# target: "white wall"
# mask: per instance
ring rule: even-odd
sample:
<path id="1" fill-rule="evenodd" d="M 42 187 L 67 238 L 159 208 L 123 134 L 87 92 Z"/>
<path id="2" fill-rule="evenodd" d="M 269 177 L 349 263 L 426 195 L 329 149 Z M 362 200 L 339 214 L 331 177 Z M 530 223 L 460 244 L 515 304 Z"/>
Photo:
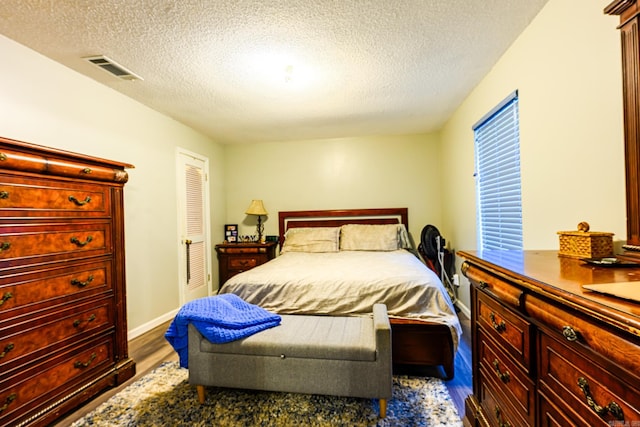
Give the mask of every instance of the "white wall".
<path id="1" fill-rule="evenodd" d="M 3 64 L 0 68 L 0 136 L 134 164 L 135 168 L 128 170 L 129 182 L 125 186 L 125 215 L 128 331 L 141 332 L 165 318 L 179 307 L 177 280 L 178 273 L 175 150 L 179 146 L 209 157 L 211 166 L 212 227 L 215 241 L 222 240 L 222 227 L 226 210 L 224 198 L 224 148 L 187 127 L 0 35 L 0 50 Z"/>
<path id="2" fill-rule="evenodd" d="M 265 224 L 265 234 L 278 235 L 278 211 L 296 210 L 409 207 L 409 230 L 417 245 L 422 227 L 429 223 L 437 226 L 442 222 L 440 201 L 441 197 L 441 172 L 438 134 L 376 137 L 364 137 L 236 145 L 226 147 L 226 155 L 228 188 L 227 197 L 227 217 L 230 222 L 240 224 L 240 234 L 255 234 L 255 218 L 243 214 L 252 199 L 262 199 L 269 214 Z"/>
<path id="3" fill-rule="evenodd" d="M 615 232 L 614 240 L 626 240 L 621 64 L 618 18 L 604 15 L 603 10 L 610 0 L 581 2 L 579 6 L 571 0 L 551 0 L 459 108 L 442 131 L 444 229 L 457 249 L 475 250 L 476 246 L 474 162 L 474 141 L 471 126 L 513 90 L 519 90 L 524 249 L 558 249 L 558 230 L 575 230 L 580 220 L 589 222 L 593 231 Z M 461 298 L 468 308 L 468 287 L 462 287 Z"/>

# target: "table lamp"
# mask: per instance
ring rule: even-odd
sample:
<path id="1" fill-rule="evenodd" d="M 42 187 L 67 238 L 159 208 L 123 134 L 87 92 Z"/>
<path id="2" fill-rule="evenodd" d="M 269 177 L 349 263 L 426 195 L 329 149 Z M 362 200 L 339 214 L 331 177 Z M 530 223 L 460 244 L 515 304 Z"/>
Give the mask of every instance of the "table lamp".
<path id="1" fill-rule="evenodd" d="M 265 208 L 262 200 L 252 200 L 250 205 L 245 212 L 245 214 L 250 215 L 255 215 L 258 217 L 257 222 L 257 227 L 258 240 L 261 244 L 264 242 L 263 238 L 264 224 L 262 224 L 261 216 L 265 216 L 269 214 L 268 213 Z"/>

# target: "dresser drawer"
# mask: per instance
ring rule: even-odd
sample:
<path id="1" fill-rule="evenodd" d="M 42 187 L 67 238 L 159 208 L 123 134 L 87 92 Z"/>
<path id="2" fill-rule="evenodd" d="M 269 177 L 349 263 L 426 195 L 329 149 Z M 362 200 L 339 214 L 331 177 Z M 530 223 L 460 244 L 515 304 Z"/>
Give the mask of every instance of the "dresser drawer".
<path id="1" fill-rule="evenodd" d="M 227 279 L 237 274 L 251 269 L 262 264 L 266 263 L 269 259 L 266 254 L 262 254 L 248 255 L 244 254 L 240 255 L 232 255 L 221 255 L 222 259 L 221 262 L 225 264 L 224 272 L 226 270 Z"/>
<path id="2" fill-rule="evenodd" d="M 515 285 L 496 276 L 468 264 L 463 265 L 464 274 L 478 289 L 507 305 L 516 308 L 521 307 L 524 294 L 524 290 Z"/>
<path id="3" fill-rule="evenodd" d="M 568 412 L 567 408 L 559 409 L 554 403 L 558 399 L 547 397 L 543 392 L 539 392 L 539 421 L 538 425 L 541 427 L 565 427 L 586 426 L 588 424 L 572 411 Z"/>
<path id="4" fill-rule="evenodd" d="M 36 412 L 54 403 L 73 391 L 73 387 L 92 376 L 97 376 L 102 371 L 106 372 L 113 363 L 113 343 L 111 337 L 105 337 L 99 342 L 77 348 L 60 355 L 53 357 L 49 363 L 19 372 L 10 377 L 4 377 L 0 383 L 0 425 L 7 425 L 31 416 Z"/>
<path id="5" fill-rule="evenodd" d="M 606 360 L 610 360 L 620 367 L 638 375 L 640 371 L 640 357 L 629 357 L 629 355 L 640 355 L 640 347 L 638 337 L 633 341 L 612 330 L 606 329 L 605 325 L 597 324 L 593 321 L 587 320 L 578 313 L 573 313 L 549 303 L 538 297 L 530 295 L 526 298 L 525 309 L 532 319 L 556 333 L 558 338 L 564 340 L 571 345 L 583 346 L 603 356 Z"/>
<path id="6" fill-rule="evenodd" d="M 0 268 L 63 259 L 69 259 L 77 257 L 102 255 L 111 252 L 111 224 L 103 220 L 89 223 L 57 224 L 36 224 L 0 225 Z"/>
<path id="7" fill-rule="evenodd" d="M 112 287 L 111 261 L 101 261 L 100 262 L 64 264 L 43 270 L 18 274 L 0 276 L 0 322 L 23 313 L 31 313 L 37 310 L 65 302 L 109 291 Z"/>
<path id="8" fill-rule="evenodd" d="M 62 343 L 66 346 L 73 345 L 78 340 L 100 332 L 114 326 L 112 297 L 87 303 L 67 309 L 53 312 L 35 322 L 26 316 L 22 319 L 13 319 L 10 326 L 0 327 L 0 370 L 4 375 L 13 368 L 22 364 L 33 361 L 38 357 L 45 355 L 53 351 Z"/>
<path id="9" fill-rule="evenodd" d="M 558 407 L 567 411 L 575 410 L 590 426 L 608 426 L 620 421 L 635 421 L 640 420 L 640 392 L 637 379 L 628 376 L 624 378 L 613 375 L 593 360 L 571 348 L 567 344 L 550 337 L 541 332 L 539 342 L 540 351 L 539 372 L 539 378 L 541 391 L 550 396 L 554 395 Z M 626 356 L 633 358 L 633 353 Z"/>
<path id="10" fill-rule="evenodd" d="M 485 330 L 495 341 L 501 347 L 514 358 L 524 372 L 529 373 L 531 366 L 531 325 L 528 321 L 505 308 L 488 296 L 479 291 L 477 296 L 476 307 L 476 323 Z"/>
<path id="11" fill-rule="evenodd" d="M 257 266 L 267 261 L 257 257 L 233 256 L 235 257 L 229 257 L 227 261 L 227 266 L 229 270 L 237 270 L 238 272 L 248 270 Z"/>
<path id="12" fill-rule="evenodd" d="M 492 383 L 494 388 L 499 391 L 503 400 L 513 406 L 514 410 L 527 419 L 529 424 L 533 425 L 535 416 L 535 387 L 532 380 L 516 365 L 512 362 L 511 358 L 495 345 L 492 339 L 490 338 L 480 329 L 478 332 L 479 348 L 479 359 L 484 378 Z"/>
<path id="13" fill-rule="evenodd" d="M 250 254 L 262 254 L 266 257 L 270 250 L 270 247 L 266 246 L 252 246 L 240 244 L 234 245 L 228 245 L 221 247 L 219 244 L 216 250 L 221 254 L 239 255 Z"/>
<path id="14" fill-rule="evenodd" d="M 490 381 L 481 381 L 479 393 L 481 397 L 482 407 L 484 408 L 485 414 L 492 426 L 509 427 L 529 427 L 525 419 L 513 413 L 509 406 L 504 404 L 500 398 L 493 385 Z M 481 377 L 482 375 L 482 371 L 480 371 Z"/>
<path id="15" fill-rule="evenodd" d="M 18 216 L 22 217 L 45 216 L 110 216 L 109 187 L 92 184 L 80 184 L 64 181 L 56 181 L 22 177 L 22 178 L 0 175 L 0 216 Z"/>
<path id="16" fill-rule="evenodd" d="M 105 166 L 90 162 L 80 161 L 76 159 L 67 159 L 62 156 L 45 154 L 42 155 L 34 152 L 26 152 L 19 149 L 5 148 L 0 148 L 0 161 L 3 169 L 20 171 L 20 173 L 35 173 L 50 176 L 66 177 L 76 180 L 89 180 L 94 181 L 126 183 L 128 179 L 128 174 L 121 167 L 132 167 L 126 164 Z"/>

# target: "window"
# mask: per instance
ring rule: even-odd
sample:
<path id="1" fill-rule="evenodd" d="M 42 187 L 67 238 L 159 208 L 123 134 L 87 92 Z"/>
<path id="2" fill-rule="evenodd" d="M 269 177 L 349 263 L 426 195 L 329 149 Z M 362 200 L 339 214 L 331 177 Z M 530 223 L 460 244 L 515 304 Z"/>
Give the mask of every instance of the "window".
<path id="1" fill-rule="evenodd" d="M 483 250 L 522 250 L 522 218 L 519 129 L 518 92 L 516 90 L 473 126 L 475 141 L 477 208 L 478 249 Z"/>

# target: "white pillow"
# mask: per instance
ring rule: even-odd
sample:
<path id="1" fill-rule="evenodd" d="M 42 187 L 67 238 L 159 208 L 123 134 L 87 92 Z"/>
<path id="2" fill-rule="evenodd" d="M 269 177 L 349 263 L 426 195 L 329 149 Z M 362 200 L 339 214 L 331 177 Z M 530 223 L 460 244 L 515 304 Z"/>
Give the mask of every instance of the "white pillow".
<path id="1" fill-rule="evenodd" d="M 282 248 L 281 253 L 290 252 L 338 252 L 339 248 L 340 227 L 300 227 L 289 229 L 285 234 L 285 240 Z"/>
<path id="2" fill-rule="evenodd" d="M 349 251 L 355 251 L 359 250 L 368 251 L 393 251 L 403 247 L 400 243 L 400 229 L 405 227 L 397 224 L 346 224 L 341 227 L 340 246 L 340 250 Z"/>

